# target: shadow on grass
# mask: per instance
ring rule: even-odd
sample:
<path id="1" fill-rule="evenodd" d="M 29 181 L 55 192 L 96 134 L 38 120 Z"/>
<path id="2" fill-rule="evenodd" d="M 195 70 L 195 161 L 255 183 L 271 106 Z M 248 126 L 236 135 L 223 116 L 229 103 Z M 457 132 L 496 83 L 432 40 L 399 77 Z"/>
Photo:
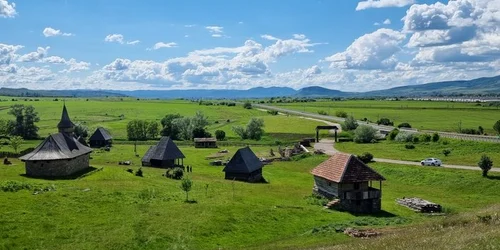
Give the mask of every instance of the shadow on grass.
<path id="1" fill-rule="evenodd" d="M 356 213 L 350 212 L 352 215 L 357 216 L 369 216 L 379 218 L 389 218 L 396 217 L 398 216 L 390 212 L 383 210 L 382 210 L 376 213 Z"/>
<path id="2" fill-rule="evenodd" d="M 494 176 L 488 175 L 486 178 L 493 180 L 500 180 L 500 176 Z"/>
<path id="3" fill-rule="evenodd" d="M 196 204 L 199 203 L 195 200 L 185 200 L 184 202 L 188 204 Z"/>
<path id="4" fill-rule="evenodd" d="M 24 174 L 20 174 L 20 176 L 33 179 L 53 180 L 73 180 L 82 178 L 90 175 L 94 173 L 102 170 L 104 168 L 96 168 L 91 166 L 83 170 L 68 176 L 32 176 Z"/>

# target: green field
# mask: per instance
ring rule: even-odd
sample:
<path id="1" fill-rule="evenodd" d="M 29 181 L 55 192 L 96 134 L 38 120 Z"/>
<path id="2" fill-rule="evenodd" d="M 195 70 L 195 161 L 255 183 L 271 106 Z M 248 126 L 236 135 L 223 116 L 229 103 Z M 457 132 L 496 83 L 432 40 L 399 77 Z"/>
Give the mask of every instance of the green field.
<path id="1" fill-rule="evenodd" d="M 371 121 L 375 122 L 380 118 L 388 118 L 394 121 L 395 125 L 405 122 L 411 123 L 412 127 L 421 130 L 429 130 L 453 132 L 457 131 L 459 123 L 461 123 L 462 128 L 472 128 L 476 129 L 480 126 L 484 127 L 485 133 L 494 134 L 493 125 L 497 120 L 500 120 L 500 110 L 496 107 L 484 107 L 475 103 L 442 102 L 432 101 L 395 101 L 373 100 L 348 100 L 346 101 L 322 101 L 302 103 L 278 103 L 270 104 L 289 109 L 314 113 L 320 111 L 324 111 L 331 115 L 335 115 L 335 111 L 344 111 L 352 115 L 359 120 L 366 118 Z"/>
<path id="2" fill-rule="evenodd" d="M 352 153 L 358 155 L 368 151 L 373 154 L 375 158 L 380 158 L 419 162 L 426 158 L 433 157 L 441 159 L 444 164 L 465 165 L 476 166 L 482 154 L 488 155 L 494 163 L 494 167 L 499 167 L 500 161 L 500 143 L 493 143 L 470 141 L 464 141 L 442 138 L 440 142 L 418 143 L 414 144 L 415 149 L 405 149 L 406 143 L 391 141 L 380 141 L 376 143 L 359 144 L 352 142 L 341 142 L 336 144 L 335 148 L 343 152 Z M 444 149 L 450 149 L 451 152 L 447 157 L 442 154 Z"/>
<path id="3" fill-rule="evenodd" d="M 145 178 L 137 177 L 125 171 L 127 167 L 117 166 L 119 160 L 131 160 L 134 164 L 129 168 L 138 169 L 139 159 L 134 156 L 133 145 L 116 145 L 111 152 L 97 151 L 93 153 L 91 163 L 94 167 L 102 170 L 80 179 L 51 181 L 27 178 L 21 175 L 25 169 L 16 159 L 13 166 L 0 168 L 0 183 L 11 180 L 44 186 L 55 185 L 56 190 L 36 195 L 26 190 L 15 192 L 0 192 L 0 226 L 1 248 L 78 249 L 120 249 L 127 248 L 156 249 L 160 248 L 183 249 L 228 249 L 243 248 L 266 249 L 315 247 L 337 244 L 354 240 L 331 230 L 337 225 L 363 225 L 377 228 L 386 224 L 395 227 L 417 224 L 434 219 L 410 211 L 395 204 L 394 198 L 416 196 L 438 202 L 451 214 L 475 211 L 477 209 L 500 203 L 497 191 L 500 187 L 497 177 L 482 178 L 478 172 L 379 164 L 371 165 L 388 179 L 383 185 L 383 214 L 373 217 L 326 210 L 308 201 L 313 182 L 309 171 L 327 157 L 315 156 L 298 161 L 277 162 L 264 168 L 264 175 L 270 184 L 251 184 L 224 180 L 220 167 L 209 166 L 209 161 L 203 158 L 214 153 L 217 149 L 195 149 L 191 147 L 180 147 L 187 156 L 185 163 L 193 166 L 193 172 L 190 176 L 194 182 L 194 189 L 189 196 L 197 202 L 193 204 L 184 203 L 184 193 L 179 189 L 180 182 L 162 177 L 162 169 L 144 168 Z M 266 157 L 269 147 L 253 147 L 258 154 Z M 148 146 L 138 146 L 140 154 L 146 150 Z M 231 147 L 229 152 L 234 153 L 236 149 Z"/>

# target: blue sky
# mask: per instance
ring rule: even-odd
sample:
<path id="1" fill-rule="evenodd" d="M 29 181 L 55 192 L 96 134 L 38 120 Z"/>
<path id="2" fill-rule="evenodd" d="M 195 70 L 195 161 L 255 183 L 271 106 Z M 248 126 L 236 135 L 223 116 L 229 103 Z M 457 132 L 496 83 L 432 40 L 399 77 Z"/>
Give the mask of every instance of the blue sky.
<path id="1" fill-rule="evenodd" d="M 444 80 L 467 79 L 500 74 L 500 0 L 459 0 L 447 2 L 413 0 L 313 1 L 298 0 L 282 1 L 155 1 L 71 0 L 34 1 L 26 0 L 0 0 L 0 86 L 39 89 L 154 89 L 217 88 L 243 89 L 260 86 L 284 86 L 298 88 L 314 85 L 349 91 L 362 91 Z"/>

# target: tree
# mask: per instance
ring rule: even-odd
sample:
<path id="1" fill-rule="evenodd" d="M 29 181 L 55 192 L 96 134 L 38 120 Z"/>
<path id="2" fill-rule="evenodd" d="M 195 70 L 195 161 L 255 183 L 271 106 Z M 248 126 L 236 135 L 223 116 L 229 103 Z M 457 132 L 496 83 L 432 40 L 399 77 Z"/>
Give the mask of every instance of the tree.
<path id="1" fill-rule="evenodd" d="M 434 134 L 433 132 L 432 138 L 433 143 L 434 142 L 438 142 L 440 138 L 439 134 L 435 132 Z"/>
<path id="2" fill-rule="evenodd" d="M 181 188 L 186 194 L 186 202 L 189 201 L 188 196 L 188 194 L 191 190 L 193 184 L 191 180 L 189 178 L 185 178 L 183 179 L 182 180 L 181 184 Z"/>
<path id="3" fill-rule="evenodd" d="M 209 125 L 208 119 L 201 111 L 197 111 L 195 115 L 191 118 L 190 125 L 193 128 L 191 129 L 200 128 L 204 128 L 208 125 Z"/>
<path id="4" fill-rule="evenodd" d="M 343 111 L 336 111 L 335 114 L 335 116 L 343 118 L 347 118 L 348 116 L 347 112 Z"/>
<path id="5" fill-rule="evenodd" d="M 498 133 L 496 134 L 500 135 L 500 120 L 499 120 L 494 124 L 493 129 Z"/>
<path id="6" fill-rule="evenodd" d="M 204 129 L 206 128 L 195 128 L 192 133 L 194 139 L 195 138 L 210 138 L 212 135 L 208 132 Z"/>
<path id="7" fill-rule="evenodd" d="M 345 120 L 343 124 L 342 125 L 342 129 L 347 130 L 354 130 L 358 127 L 358 123 L 357 122 L 353 116 L 348 116 Z"/>
<path id="8" fill-rule="evenodd" d="M 39 129 L 35 124 L 35 123 L 40 121 L 38 114 L 35 109 L 32 105 L 26 106 L 21 104 L 17 104 L 12 106 L 11 105 L 11 109 L 8 114 L 15 116 L 15 121 L 10 121 L 8 126 L 12 128 L 10 132 L 13 135 L 20 136 L 25 139 L 37 139 L 38 135 L 37 133 Z"/>
<path id="9" fill-rule="evenodd" d="M 492 168 L 493 164 L 492 160 L 486 155 L 482 155 L 482 156 L 479 162 L 478 163 L 479 168 L 483 169 L 482 170 L 482 175 L 483 177 L 487 177 L 488 171 Z"/>
<path id="10" fill-rule="evenodd" d="M 264 133 L 263 126 L 264 128 L 264 120 L 260 118 L 252 118 L 247 125 L 247 126 L 246 130 L 249 138 L 255 140 L 260 140 L 262 136 Z"/>
<path id="11" fill-rule="evenodd" d="M 192 135 L 193 129 L 192 131 L 191 124 L 191 119 L 188 117 L 181 117 L 183 118 L 178 118 L 173 120 L 172 123 L 175 130 L 179 131 L 179 139 L 187 140 L 191 140 L 193 138 Z"/>
<path id="12" fill-rule="evenodd" d="M 380 125 L 393 126 L 394 125 L 392 121 L 388 118 L 380 118 L 377 122 L 378 125 Z"/>
<path id="13" fill-rule="evenodd" d="M 225 131 L 221 130 L 216 130 L 215 133 L 216 139 L 220 141 L 223 141 L 224 140 L 226 135 Z"/>
<path id="14" fill-rule="evenodd" d="M 146 122 L 142 120 L 131 120 L 127 125 L 127 136 L 129 140 L 146 140 L 148 139 L 147 134 L 147 122 Z"/>
<path id="15" fill-rule="evenodd" d="M 387 138 L 390 140 L 395 140 L 396 136 L 397 136 L 399 132 L 400 131 L 396 128 L 394 129 L 388 134 Z"/>
<path id="16" fill-rule="evenodd" d="M 0 120 L 0 136 L 6 136 L 10 134 L 10 133 L 11 127 L 10 129 L 9 122 L 7 120 L 1 119 Z"/>
<path id="17" fill-rule="evenodd" d="M 18 148 L 19 150 L 20 144 L 21 146 L 24 142 L 23 138 L 19 136 L 12 136 L 10 139 L 10 145 L 14 150 L 15 153 L 18 153 Z"/>
<path id="18" fill-rule="evenodd" d="M 168 136 L 175 140 L 181 139 L 179 137 L 179 130 L 173 124 L 173 120 L 183 117 L 179 114 L 168 114 L 161 120 L 161 124 L 162 128 L 161 133 L 162 136 Z"/>
<path id="19" fill-rule="evenodd" d="M 404 123 L 400 123 L 398 126 L 398 128 L 411 128 L 411 125 L 409 123 L 405 122 Z"/>
<path id="20" fill-rule="evenodd" d="M 78 137 L 87 138 L 88 136 L 88 127 L 80 123 L 76 123 L 74 127 L 74 134 Z"/>
<path id="21" fill-rule="evenodd" d="M 151 122 L 146 122 L 147 130 L 146 132 L 148 140 L 149 139 L 154 139 L 158 137 L 160 131 L 159 130 L 159 126 L 158 122 L 154 121 L 149 121 Z"/>
<path id="22" fill-rule="evenodd" d="M 368 163 L 372 161 L 373 159 L 373 155 L 371 153 L 367 152 L 364 153 L 358 156 L 358 159 L 365 163 Z"/>
<path id="23" fill-rule="evenodd" d="M 354 142 L 359 143 L 368 143 L 375 139 L 375 137 L 377 130 L 374 128 L 370 126 L 364 125 L 360 125 L 362 126 L 357 127 L 354 132 Z"/>
<path id="24" fill-rule="evenodd" d="M 249 102 L 245 102 L 243 106 L 245 109 L 252 109 L 252 104 Z"/>
<path id="25" fill-rule="evenodd" d="M 240 138 L 244 140 L 247 139 L 248 139 L 248 135 L 245 129 L 241 126 L 233 126 L 232 129 L 239 137 L 240 135 Z"/>

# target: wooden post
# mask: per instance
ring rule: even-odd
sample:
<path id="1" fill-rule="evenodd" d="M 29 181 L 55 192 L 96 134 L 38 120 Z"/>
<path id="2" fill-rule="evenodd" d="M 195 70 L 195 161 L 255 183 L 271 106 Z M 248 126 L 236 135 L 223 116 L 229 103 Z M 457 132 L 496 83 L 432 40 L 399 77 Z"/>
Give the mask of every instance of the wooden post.
<path id="1" fill-rule="evenodd" d="M 381 193 L 382 191 L 382 181 L 379 181 L 379 189 Z"/>
<path id="2" fill-rule="evenodd" d="M 334 137 L 336 143 L 337 141 L 337 129 L 335 129 L 334 132 Z"/>
<path id="3" fill-rule="evenodd" d="M 320 129 L 316 128 L 316 142 L 319 142 L 319 130 Z"/>

